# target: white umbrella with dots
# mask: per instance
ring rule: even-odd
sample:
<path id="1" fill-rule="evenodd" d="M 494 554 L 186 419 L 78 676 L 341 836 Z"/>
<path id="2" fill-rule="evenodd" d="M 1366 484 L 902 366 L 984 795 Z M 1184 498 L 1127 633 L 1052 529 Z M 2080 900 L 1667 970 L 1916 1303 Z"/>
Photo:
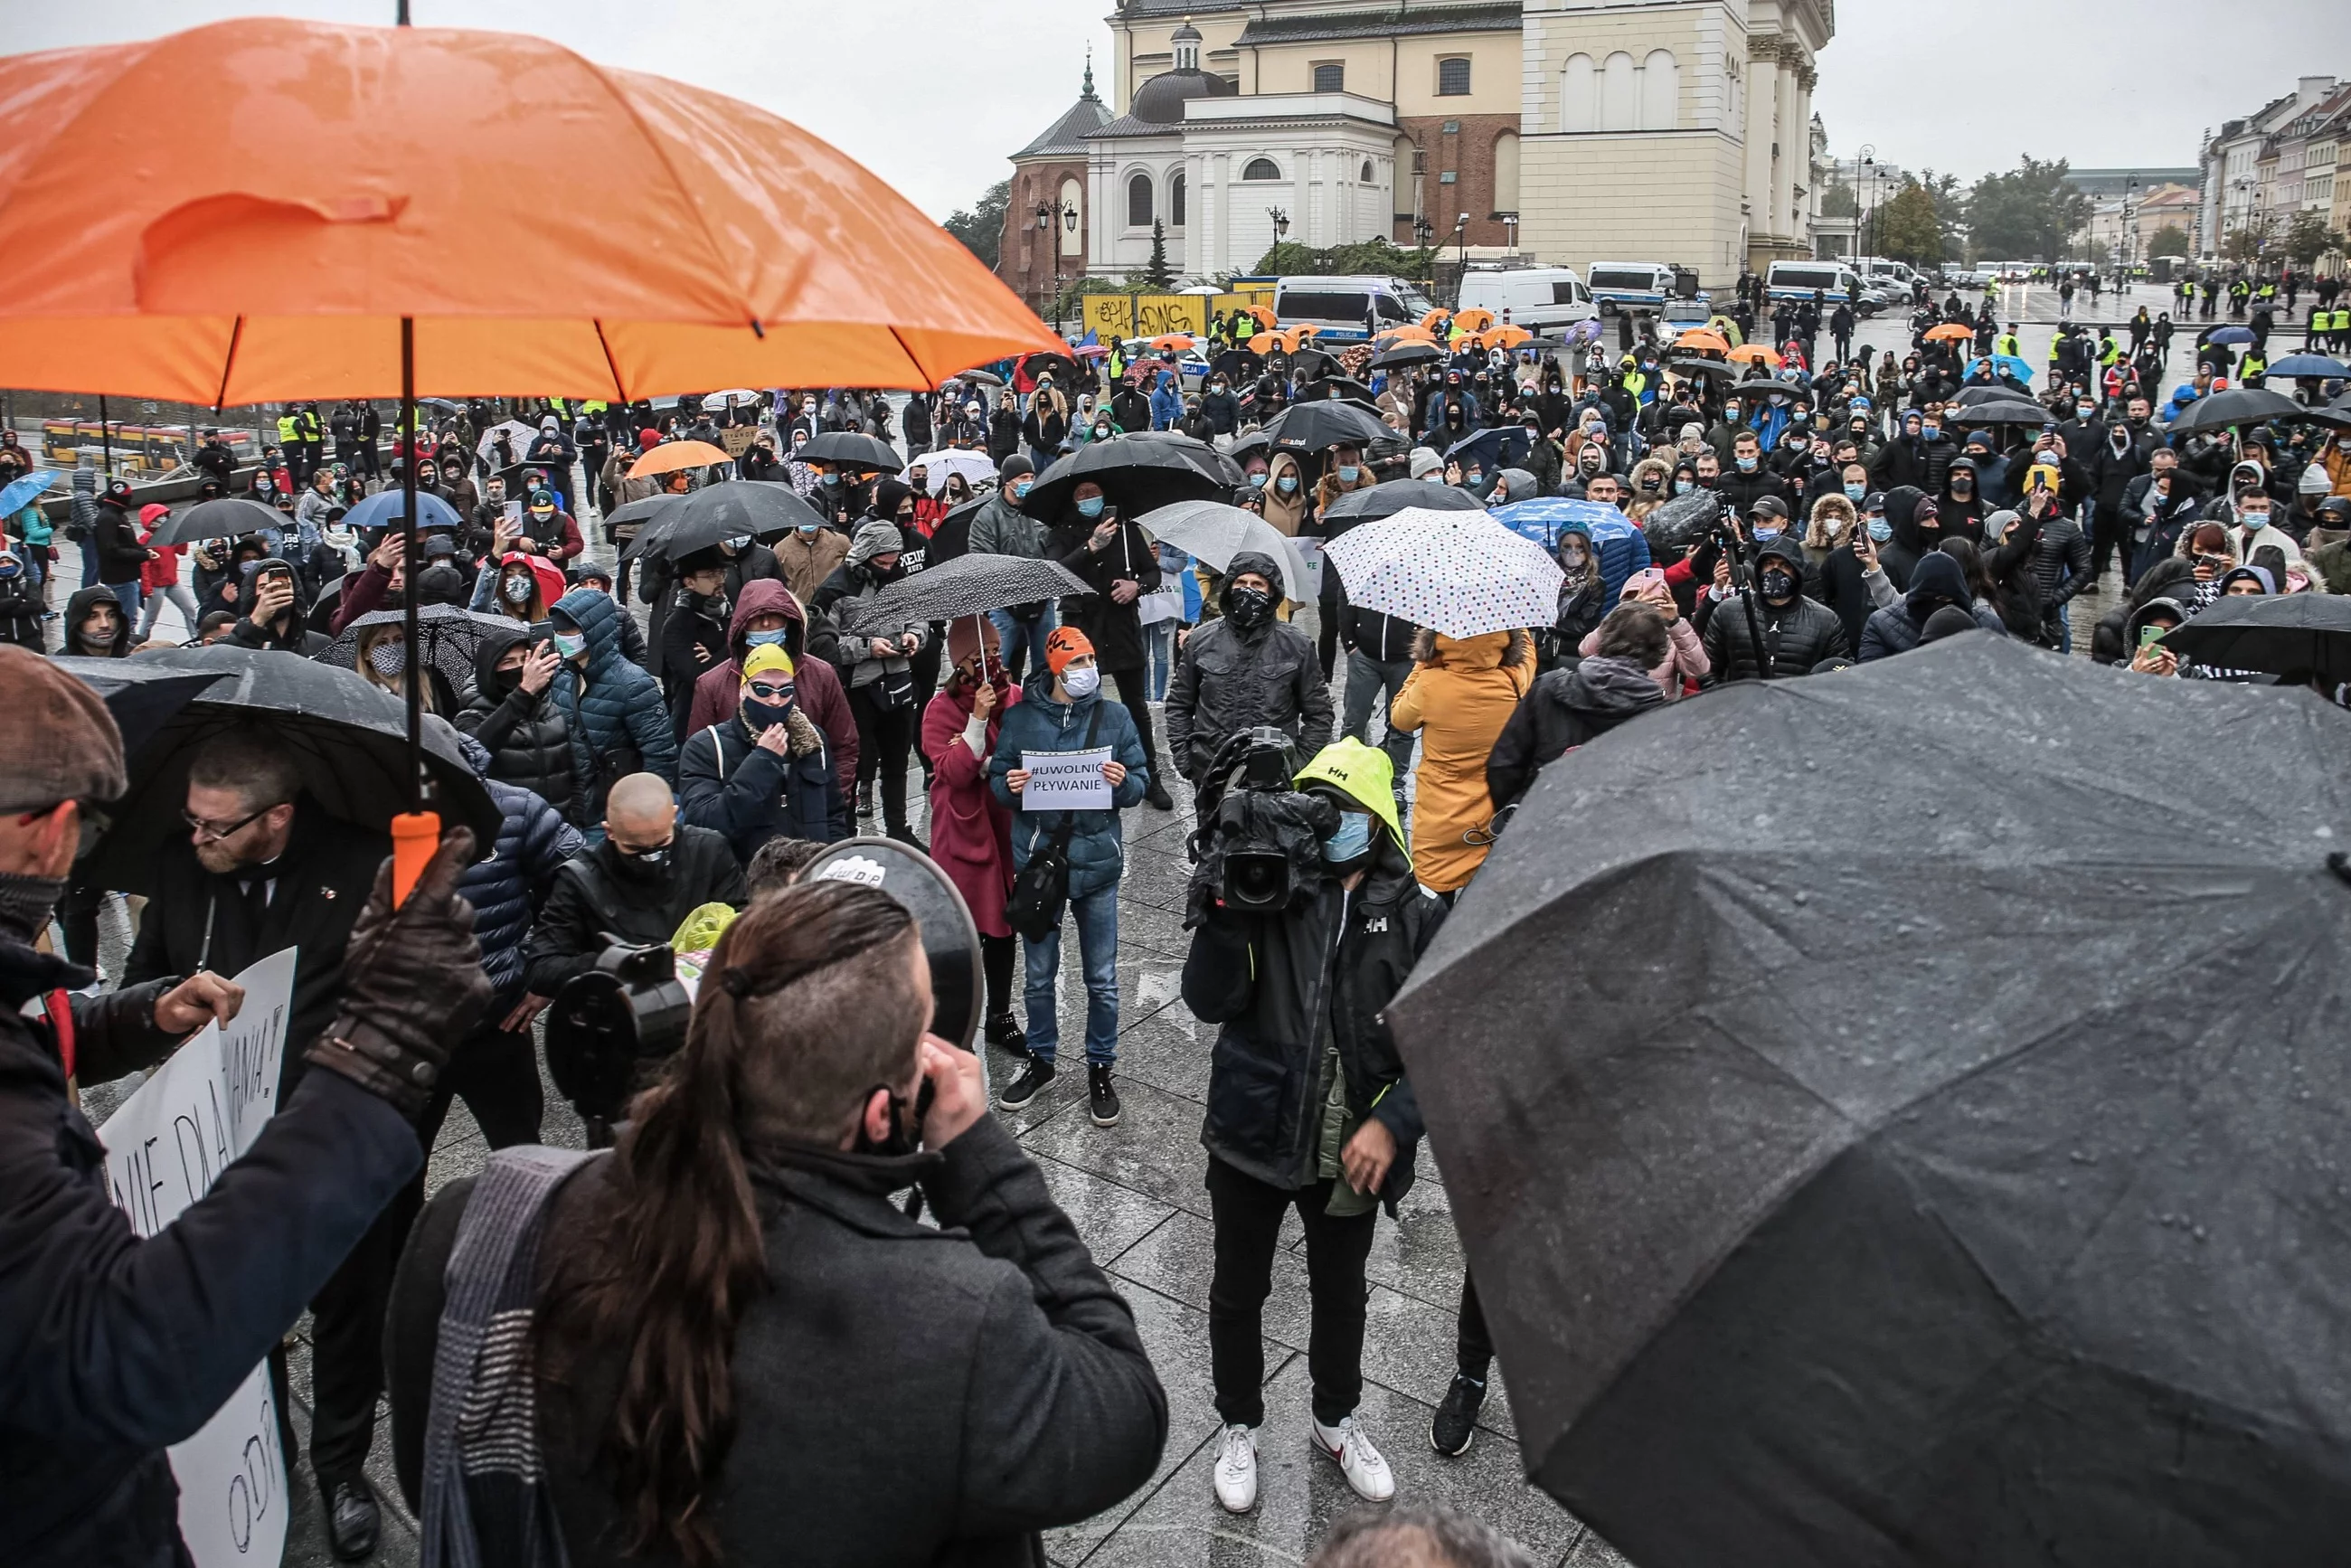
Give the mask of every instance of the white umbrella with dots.
<path id="1" fill-rule="evenodd" d="M 1409 621 L 1457 639 L 1494 632 L 1551 625 L 1555 620 L 1562 570 L 1541 547 L 1481 512 L 1441 511 L 1414 507 L 1359 526 L 1328 543 L 1325 560 L 1338 572 L 1349 602 Z"/>

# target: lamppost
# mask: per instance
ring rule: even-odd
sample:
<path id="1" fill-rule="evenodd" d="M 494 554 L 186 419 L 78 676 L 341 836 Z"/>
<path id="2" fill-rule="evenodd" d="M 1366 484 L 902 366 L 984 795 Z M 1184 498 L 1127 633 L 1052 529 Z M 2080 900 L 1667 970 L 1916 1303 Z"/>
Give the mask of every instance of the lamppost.
<path id="1" fill-rule="evenodd" d="M 1053 209 L 1047 204 L 1040 202 L 1034 209 L 1033 216 L 1038 235 L 1037 244 L 1049 246 L 1052 244 Z M 1058 319 L 1060 268 L 1057 246 L 1055 252 L 1056 305 Z"/>
<path id="2" fill-rule="evenodd" d="M 1290 220 L 1284 210 L 1277 206 L 1266 208 L 1277 244 L 1284 241 L 1290 224 Z"/>
<path id="3" fill-rule="evenodd" d="M 2132 271 L 2136 223 L 2135 214 L 2138 181 L 2135 173 L 2126 177 L 2122 210 L 2123 225 L 2118 243 L 2120 256 L 2118 288 L 2126 292 L 2132 289 Z"/>
<path id="4" fill-rule="evenodd" d="M 1515 214 L 1505 214 L 1501 219 L 1506 230 L 1506 242 L 1509 249 L 1514 256 L 1516 251 L 1515 233 L 1520 221 Z"/>
<path id="5" fill-rule="evenodd" d="M 1460 247 L 1459 273 L 1457 278 L 1456 304 L 1458 308 L 1462 289 L 1466 282 L 1467 262 L 1467 244 L 1466 230 L 1469 214 L 1465 212 L 1458 214 L 1457 219 L 1456 236 Z"/>
<path id="6" fill-rule="evenodd" d="M 1860 238 L 1860 254 L 1865 256 L 1876 255 L 1870 231 L 1876 204 L 1876 176 L 1874 144 L 1864 143 L 1859 150 L 1861 167 L 1867 192 L 1862 214 Z"/>
<path id="7" fill-rule="evenodd" d="M 1412 219 L 1412 230 L 1417 251 L 1416 271 L 1421 278 L 1427 278 L 1431 269 L 1431 244 L 1435 233 L 1433 225 L 1423 214 L 1416 214 Z"/>

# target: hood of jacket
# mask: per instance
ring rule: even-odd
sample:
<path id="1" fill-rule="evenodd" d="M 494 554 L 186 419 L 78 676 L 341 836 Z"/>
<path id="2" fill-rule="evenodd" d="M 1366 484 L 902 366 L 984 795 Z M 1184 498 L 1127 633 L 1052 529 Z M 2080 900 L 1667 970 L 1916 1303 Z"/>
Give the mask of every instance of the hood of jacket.
<path id="1" fill-rule="evenodd" d="M 572 622 L 586 639 L 589 655 L 588 673 L 591 678 L 602 678 L 613 664 L 622 659 L 619 619 L 622 612 L 609 594 L 583 586 L 563 594 L 550 609 Z"/>
<path id="2" fill-rule="evenodd" d="M 738 664 L 747 654 L 748 622 L 763 614 L 779 614 L 787 620 L 785 647 L 798 662 L 805 643 L 805 610 L 783 581 L 764 577 L 746 581 L 737 598 L 728 628 L 729 651 Z"/>
<path id="3" fill-rule="evenodd" d="M 1506 662 L 1506 655 L 1513 651 L 1514 632 L 1499 631 L 1459 639 L 1451 638 L 1440 632 L 1431 632 L 1431 647 L 1447 669 L 1479 671 L 1499 668 Z"/>
<path id="4" fill-rule="evenodd" d="M 519 622 L 485 630 L 474 658 L 475 685 L 477 693 L 495 701 L 502 700 L 513 691 L 514 675 L 498 671 L 498 663 L 507 651 L 525 640 L 528 632 Z"/>
<path id="5" fill-rule="evenodd" d="M 1664 692 L 1651 674 L 1633 660 L 1596 655 L 1581 660 L 1573 668 L 1558 673 L 1558 695 L 1563 706 L 1574 711 L 1591 715 L 1612 726 L 1665 702 Z"/>
<path id="6" fill-rule="evenodd" d="M 120 601 L 110 589 L 102 585 L 91 585 L 76 591 L 68 601 L 63 618 L 65 644 L 62 653 L 76 653 L 79 650 L 75 630 L 90 606 L 102 601 L 114 605 L 118 613 L 118 629 L 113 651 L 105 656 L 120 657 L 129 653 L 133 628 L 130 617 L 121 613 Z"/>
<path id="7" fill-rule="evenodd" d="M 1973 601 L 1959 561 L 1938 549 L 1925 552 L 1913 568 L 1904 603 L 1913 621 L 1922 624 L 1936 606 L 1948 604 L 1967 607 Z"/>
<path id="8" fill-rule="evenodd" d="M 1885 516 L 1894 538 L 1907 549 L 1917 551 L 1925 548 L 1916 516 L 1926 493 L 1915 486 L 1898 486 L 1886 493 Z"/>
<path id="9" fill-rule="evenodd" d="M 2186 623 L 2192 612 L 2180 600 L 2165 595 L 2157 595 L 2133 610 L 2126 619 L 2123 631 L 2123 649 L 2126 661 L 2137 653 L 2139 633 L 2149 619 L 2159 613 L 2168 614 L 2176 623 Z"/>
<path id="10" fill-rule="evenodd" d="M 1225 575 L 1228 582 L 1244 573 L 1255 572 L 1264 577 L 1279 597 L 1288 597 L 1282 567 L 1273 557 L 1257 551 L 1244 550 L 1234 554 L 1228 563 Z"/>

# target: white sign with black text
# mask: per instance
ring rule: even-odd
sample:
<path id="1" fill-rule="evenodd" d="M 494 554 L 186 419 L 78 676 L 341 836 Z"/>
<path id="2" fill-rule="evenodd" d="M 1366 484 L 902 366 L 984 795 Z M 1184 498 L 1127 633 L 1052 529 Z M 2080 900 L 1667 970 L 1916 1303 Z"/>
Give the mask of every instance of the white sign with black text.
<path id="1" fill-rule="evenodd" d="M 1113 747 L 1105 747 L 1069 752 L 1022 752 L 1021 768 L 1029 775 L 1020 796 L 1021 810 L 1029 812 L 1112 809 L 1113 802 L 1113 789 L 1103 776 L 1102 768 L 1113 759 Z"/>

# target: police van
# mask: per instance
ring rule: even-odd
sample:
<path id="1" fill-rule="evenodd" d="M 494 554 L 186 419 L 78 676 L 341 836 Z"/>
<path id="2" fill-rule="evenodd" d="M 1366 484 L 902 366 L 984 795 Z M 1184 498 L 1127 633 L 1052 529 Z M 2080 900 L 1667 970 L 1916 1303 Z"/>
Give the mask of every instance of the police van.
<path id="1" fill-rule="evenodd" d="M 1597 308 L 1583 279 L 1571 268 L 1544 267 L 1501 267 L 1488 264 L 1474 264 L 1462 279 L 1458 309 L 1482 308 L 1491 312 L 1498 319 L 1535 332 L 1561 329 L 1593 318 Z"/>
<path id="2" fill-rule="evenodd" d="M 1598 261 L 1591 264 L 1587 272 L 1587 287 L 1602 315 L 1612 315 L 1621 309 L 1660 311 L 1675 290 L 1676 268 L 1661 263 Z"/>
<path id="3" fill-rule="evenodd" d="M 1315 327 L 1322 340 L 1358 341 L 1401 326 L 1416 323 L 1437 307 L 1411 283 L 1397 277 L 1365 276 L 1285 276 L 1276 281 L 1273 304 L 1278 328 Z"/>
<path id="4" fill-rule="evenodd" d="M 1853 268 L 1842 261 L 1817 260 L 1813 261 L 1774 261 L 1769 267 L 1766 281 L 1767 297 L 1773 300 L 1809 301 L 1817 292 L 1830 308 L 1841 303 L 1858 302 L 1863 297 L 1862 283 Z"/>

